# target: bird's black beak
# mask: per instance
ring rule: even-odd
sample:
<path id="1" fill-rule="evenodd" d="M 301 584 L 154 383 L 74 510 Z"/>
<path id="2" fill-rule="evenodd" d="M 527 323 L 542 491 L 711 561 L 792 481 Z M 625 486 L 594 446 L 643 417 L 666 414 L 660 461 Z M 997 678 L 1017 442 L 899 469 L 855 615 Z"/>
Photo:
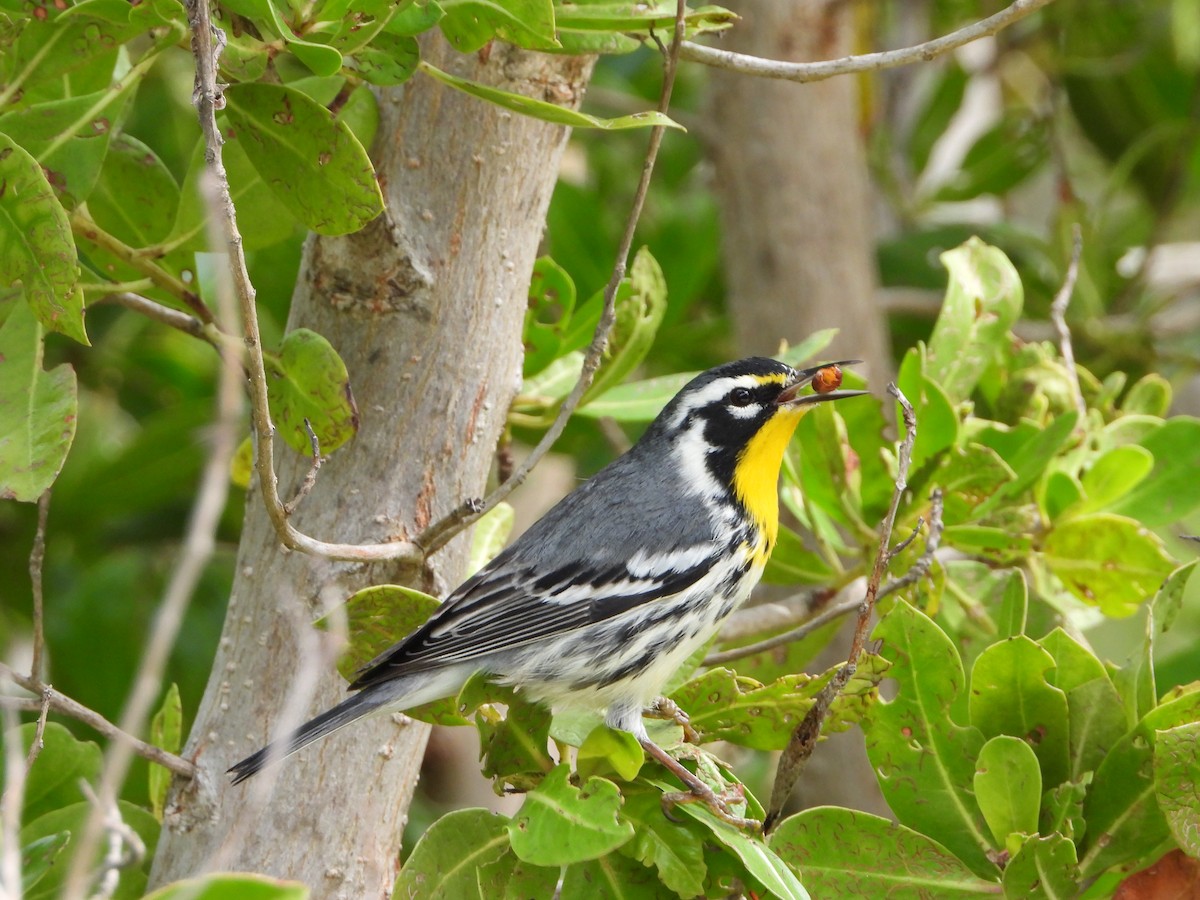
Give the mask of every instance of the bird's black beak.
<path id="1" fill-rule="evenodd" d="M 800 393 L 806 386 L 810 385 L 819 374 L 833 367 L 843 367 L 860 364 L 862 360 L 845 360 L 823 364 L 798 371 L 796 380 L 787 386 L 775 399 L 776 405 L 802 406 L 865 395 L 868 391 L 854 390 L 829 390 L 822 392 Z M 840 384 L 840 371 L 836 377 Z"/>

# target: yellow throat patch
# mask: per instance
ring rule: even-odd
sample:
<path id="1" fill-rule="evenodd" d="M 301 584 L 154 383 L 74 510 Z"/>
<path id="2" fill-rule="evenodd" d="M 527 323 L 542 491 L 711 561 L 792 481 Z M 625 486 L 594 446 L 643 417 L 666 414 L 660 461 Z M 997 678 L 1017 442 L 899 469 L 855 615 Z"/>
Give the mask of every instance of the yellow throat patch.
<path id="1" fill-rule="evenodd" d="M 779 409 L 750 440 L 739 454 L 733 476 L 734 492 L 756 524 L 765 541 L 756 548 L 755 556 L 764 562 L 775 544 L 778 532 L 778 482 L 784 452 L 800 420 L 808 409 L 785 406 Z"/>

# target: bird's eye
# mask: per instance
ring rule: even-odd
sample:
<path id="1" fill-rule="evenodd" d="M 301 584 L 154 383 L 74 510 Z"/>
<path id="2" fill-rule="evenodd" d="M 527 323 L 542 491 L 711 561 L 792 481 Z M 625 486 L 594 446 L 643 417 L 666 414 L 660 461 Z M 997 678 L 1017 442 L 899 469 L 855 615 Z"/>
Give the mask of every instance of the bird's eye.
<path id="1" fill-rule="evenodd" d="M 754 400 L 753 392 L 749 389 L 744 387 L 739 387 L 732 390 L 729 395 L 729 401 L 733 406 L 742 407 L 750 405 Z"/>

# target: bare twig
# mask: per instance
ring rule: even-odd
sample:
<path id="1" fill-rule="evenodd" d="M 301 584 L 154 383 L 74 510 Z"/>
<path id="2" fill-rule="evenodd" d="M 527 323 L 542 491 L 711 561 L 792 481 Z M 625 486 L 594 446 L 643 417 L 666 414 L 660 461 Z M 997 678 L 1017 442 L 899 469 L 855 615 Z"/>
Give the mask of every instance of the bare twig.
<path id="1" fill-rule="evenodd" d="M 43 677 L 44 633 L 43 578 L 47 521 L 51 492 L 48 488 L 39 498 L 36 531 L 29 559 L 29 569 L 31 584 L 33 609 L 32 614 L 33 636 L 32 658 L 30 671 L 33 678 L 39 679 Z"/>
<path id="2" fill-rule="evenodd" d="M 242 406 L 241 388 L 242 366 L 232 354 L 222 354 L 219 372 L 215 421 L 211 431 L 211 444 L 179 556 L 164 593 L 163 601 L 155 618 L 146 651 L 121 718 L 121 731 L 127 734 L 139 734 L 161 689 L 162 674 L 181 626 L 185 612 L 199 580 L 214 551 L 216 530 L 228 495 L 228 470 L 236 445 Z M 98 787 L 99 805 L 88 818 L 66 882 L 66 898 L 83 897 L 88 881 L 87 867 L 106 825 L 103 811 L 113 806 L 133 756 L 134 748 L 124 741 L 114 741 L 109 747 Z M 233 324 L 237 318 L 237 309 L 229 279 L 218 273 L 217 294 L 222 320 Z"/>
<path id="3" fill-rule="evenodd" d="M 1058 335 L 1061 351 L 1071 386 L 1074 402 L 1081 427 L 1086 416 L 1086 405 L 1080 385 L 1073 349 L 1070 331 L 1066 321 L 1066 312 L 1072 297 L 1079 271 L 1082 251 L 1082 232 L 1079 223 L 1074 223 L 1073 228 L 1073 238 L 1072 251 L 1065 278 L 1050 307 L 1050 316 Z"/>
<path id="4" fill-rule="evenodd" d="M 939 547 L 944 530 L 943 511 L 943 496 L 941 488 L 935 488 L 930 496 L 929 530 L 924 552 L 904 574 L 880 588 L 875 599 L 881 599 L 901 589 L 917 582 L 927 574 Z"/>
<path id="5" fill-rule="evenodd" d="M 802 83 L 824 80 L 835 76 L 887 69 L 931 60 L 981 38 L 991 36 L 1049 4 L 1052 0 L 1016 0 L 1004 10 L 947 35 L 910 47 L 831 60 L 798 63 L 769 60 L 684 41 L 680 55 L 683 59 L 743 74 Z"/>
<path id="6" fill-rule="evenodd" d="M 90 785 L 85 780 L 80 786 L 86 798 L 101 817 L 108 840 L 108 846 L 98 874 L 92 879 L 97 885 L 89 900 L 100 900 L 111 897 L 118 886 L 121 870 L 139 865 L 145 857 L 146 847 L 140 836 L 121 817 L 119 806 L 115 800 L 105 806 Z"/>
<path id="7" fill-rule="evenodd" d="M 49 686 L 14 671 L 4 663 L 0 663 L 0 674 L 26 690 L 38 694 L 41 698 L 0 698 L 0 706 L 26 711 L 40 711 L 44 703 L 48 703 L 50 711 L 72 718 L 89 726 L 108 739 L 129 744 L 137 755 L 163 766 L 180 777 L 189 778 L 194 776 L 196 769 L 192 762 L 142 741 L 127 733 L 101 715 Z"/>
<path id="8" fill-rule="evenodd" d="M 191 315 L 164 305 L 131 291 L 116 291 L 97 299 L 95 303 L 112 302 L 139 313 L 160 323 L 206 341 L 213 343 L 212 337 L 206 331 L 205 323 Z"/>
<path id="9" fill-rule="evenodd" d="M 586 353 L 578 380 L 561 405 L 554 420 L 542 438 L 511 477 L 501 483 L 482 502 L 471 499 L 428 528 L 414 541 L 428 554 L 442 547 L 454 536 L 501 502 L 524 481 L 557 440 L 591 383 L 600 364 L 615 317 L 615 298 L 621 282 L 624 278 L 637 224 L 644 204 L 659 148 L 665 131 L 664 126 L 653 126 L 640 177 L 609 281 L 605 288 L 603 310 Z M 669 48 L 660 46 L 664 53 L 663 81 L 658 106 L 659 112 L 668 112 L 684 32 L 685 0 L 679 0 L 673 38 Z"/>
<path id="10" fill-rule="evenodd" d="M 323 461 L 320 451 L 319 439 L 312 427 L 310 420 L 305 416 L 303 423 L 310 442 L 310 447 L 313 461 L 298 492 L 292 500 L 285 505 L 285 511 L 288 516 L 292 515 L 299 504 L 311 491 L 315 484 L 318 473 Z"/>
<path id="11" fill-rule="evenodd" d="M 38 707 L 38 716 L 36 723 L 35 732 L 25 759 L 26 769 L 30 768 L 36 760 L 44 746 L 44 734 L 50 708 L 52 689 L 48 686 L 44 686 L 42 692 L 42 697 Z"/>
<path id="12" fill-rule="evenodd" d="M 794 628 L 753 643 L 710 654 L 703 660 L 703 665 L 708 666 L 722 665 L 784 645 L 797 641 L 842 616 L 859 608 L 862 601 L 856 597 L 827 606 Z"/>
<path id="13" fill-rule="evenodd" d="M 896 479 L 892 500 L 880 529 L 880 544 L 867 585 L 865 595 L 859 606 L 858 617 L 846 662 L 819 694 L 801 722 L 794 731 L 778 762 L 770 803 L 764 823 L 764 830 L 769 831 L 779 820 L 785 804 L 815 747 L 825 718 L 831 705 L 854 674 L 867 639 L 872 615 L 884 573 L 898 549 L 891 547 L 891 537 L 899 505 L 907 488 L 907 479 L 917 427 L 915 414 L 910 403 L 894 383 L 889 383 L 887 390 L 901 405 L 906 433 L 899 447 Z"/>

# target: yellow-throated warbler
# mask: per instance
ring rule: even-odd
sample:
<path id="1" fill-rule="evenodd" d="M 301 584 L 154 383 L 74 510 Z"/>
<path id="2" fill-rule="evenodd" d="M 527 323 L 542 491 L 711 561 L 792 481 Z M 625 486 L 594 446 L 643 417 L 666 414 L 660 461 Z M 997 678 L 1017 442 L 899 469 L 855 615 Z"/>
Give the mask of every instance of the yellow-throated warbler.
<path id="1" fill-rule="evenodd" d="M 365 666 L 349 687 L 358 693 L 304 725 L 278 746 L 266 747 L 231 767 L 235 783 L 253 775 L 273 757 L 283 757 L 367 714 L 401 710 L 455 694 L 478 671 L 554 707 L 605 710 L 607 725 L 634 734 L 647 752 L 682 779 L 691 794 L 731 821 L 738 821 L 720 797 L 649 739 L 641 717 L 674 671 L 714 633 L 757 583 L 776 539 L 778 527 L 778 478 L 784 451 L 801 417 L 815 403 L 859 395 L 863 391 L 834 391 L 841 378 L 830 379 L 833 363 L 798 371 L 773 359 L 749 358 L 709 370 L 693 379 L 671 400 L 632 449 L 568 495 L 503 552 L 451 594 L 426 623 Z M 801 393 L 814 379 L 819 392 Z"/>

